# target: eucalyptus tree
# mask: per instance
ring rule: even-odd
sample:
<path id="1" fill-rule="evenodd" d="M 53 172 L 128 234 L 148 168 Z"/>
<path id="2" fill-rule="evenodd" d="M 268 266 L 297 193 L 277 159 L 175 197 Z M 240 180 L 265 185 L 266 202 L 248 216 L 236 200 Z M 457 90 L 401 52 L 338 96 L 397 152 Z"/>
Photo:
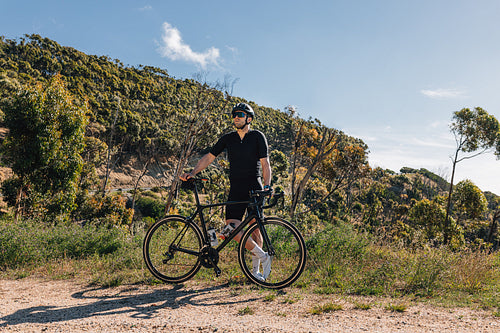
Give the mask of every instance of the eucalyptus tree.
<path id="1" fill-rule="evenodd" d="M 2 148 L 4 161 L 11 166 L 14 176 L 2 184 L 2 192 L 10 198 L 10 203 L 16 205 L 16 217 L 20 214 L 44 218 L 66 217 L 74 210 L 79 178 L 84 162 L 81 155 L 85 144 L 85 128 L 88 120 L 86 104 L 76 103 L 66 89 L 61 76 L 55 76 L 44 84 L 39 83 L 21 88 L 4 107 L 5 117 L 5 124 L 9 130 Z"/>
<path id="2" fill-rule="evenodd" d="M 232 88 L 235 81 L 230 82 L 228 77 L 222 82 L 216 82 L 211 84 L 205 83 L 199 83 L 205 81 L 202 73 L 196 75 L 197 80 L 185 80 L 183 84 L 178 86 L 175 92 L 175 97 L 178 101 L 177 105 L 181 107 L 174 115 L 174 119 L 170 119 L 172 126 L 171 130 L 174 137 L 178 139 L 177 146 L 178 155 L 173 169 L 170 188 L 166 202 L 165 211 L 168 212 L 170 208 L 174 198 L 180 181 L 179 177 L 187 166 L 191 157 L 200 149 L 199 145 L 205 147 L 213 142 L 221 133 L 225 129 L 230 125 L 226 111 L 232 99 Z"/>
<path id="3" fill-rule="evenodd" d="M 456 149 L 452 159 L 452 170 L 448 198 L 446 214 L 444 222 L 444 243 L 447 244 L 450 239 L 450 223 L 449 219 L 451 211 L 453 188 L 453 183 L 457 164 L 462 161 L 472 158 L 487 152 L 493 151 L 498 159 L 500 156 L 500 125 L 498 121 L 494 116 L 489 114 L 479 106 L 472 110 L 468 108 L 463 108 L 462 110 L 454 112 L 452 124 L 450 126 L 451 131 L 454 135 L 456 143 Z"/>
<path id="4" fill-rule="evenodd" d="M 321 123 L 318 119 L 306 121 L 295 117 L 294 141 L 292 153 L 291 169 L 291 204 L 288 212 L 293 220 L 298 205 L 301 201 L 308 184 L 311 178 L 322 164 L 333 152 L 337 147 L 339 143 L 337 139 L 339 135 L 339 131 L 327 127 Z"/>
<path id="5" fill-rule="evenodd" d="M 469 219 L 480 219 L 488 211 L 488 203 L 486 198 L 482 191 L 470 180 L 465 180 L 458 183 L 455 188 L 452 199 L 456 212 L 457 218 L 457 222 Z"/>
<path id="6" fill-rule="evenodd" d="M 409 211 L 409 225 L 416 230 L 422 230 L 423 242 L 436 241 L 443 235 L 441 222 L 445 215 L 445 211 L 441 204 L 436 200 L 423 199 L 419 201 L 416 201 Z"/>

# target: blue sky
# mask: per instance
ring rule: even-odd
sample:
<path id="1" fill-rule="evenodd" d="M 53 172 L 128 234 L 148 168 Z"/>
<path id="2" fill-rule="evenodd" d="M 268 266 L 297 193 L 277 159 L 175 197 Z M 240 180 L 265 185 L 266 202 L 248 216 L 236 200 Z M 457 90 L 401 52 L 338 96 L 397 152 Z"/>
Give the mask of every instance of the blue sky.
<path id="1" fill-rule="evenodd" d="M 148 65 L 164 68 L 175 78 L 189 78 L 199 71 L 208 72 L 208 80 L 222 79 L 227 76 L 237 80 L 233 94 L 261 105 L 282 109 L 293 104 L 303 118 L 318 118 L 328 126 L 340 129 L 353 136 L 361 138 L 369 145 L 371 165 L 399 171 L 400 167 L 426 168 L 442 176 L 451 176 L 451 156 L 456 148 L 454 138 L 448 127 L 454 111 L 479 106 L 500 120 L 500 0 L 423 0 L 415 1 L 395 0 L 295 1 L 291 0 L 217 1 L 145 1 L 141 0 L 101 1 L 4 1 L 0 13 L 0 35 L 14 39 L 27 34 L 36 33 L 90 54 L 106 55 L 129 66 Z M 460 163 L 457 168 L 456 180 L 470 179 L 482 189 L 500 194 L 500 162 L 490 153 Z"/>

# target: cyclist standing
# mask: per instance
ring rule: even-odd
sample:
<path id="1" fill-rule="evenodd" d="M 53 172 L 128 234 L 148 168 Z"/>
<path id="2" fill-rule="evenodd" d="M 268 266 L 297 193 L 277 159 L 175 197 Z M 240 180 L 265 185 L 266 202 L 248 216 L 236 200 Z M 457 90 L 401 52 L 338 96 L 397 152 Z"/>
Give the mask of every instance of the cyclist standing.
<path id="1" fill-rule="evenodd" d="M 267 140 L 262 132 L 250 129 L 250 125 L 255 116 L 254 112 L 251 106 L 245 103 L 237 103 L 232 110 L 233 123 L 237 130 L 222 136 L 207 154 L 202 157 L 190 173 L 185 173 L 179 177 L 185 181 L 208 167 L 222 151 L 227 150 L 230 168 L 230 189 L 228 201 L 242 201 L 249 200 L 249 190 L 256 190 L 269 189 L 271 180 L 271 169 L 269 160 Z M 252 274 L 260 280 L 264 281 L 270 274 L 272 257 L 262 249 L 263 240 L 260 231 L 252 233 L 252 238 L 245 246 L 252 254 Z M 226 224 L 233 223 L 238 226 L 243 219 L 247 205 L 243 204 L 226 205 Z M 240 242 L 241 233 L 234 238 Z M 259 271 L 262 263 L 262 273 Z"/>

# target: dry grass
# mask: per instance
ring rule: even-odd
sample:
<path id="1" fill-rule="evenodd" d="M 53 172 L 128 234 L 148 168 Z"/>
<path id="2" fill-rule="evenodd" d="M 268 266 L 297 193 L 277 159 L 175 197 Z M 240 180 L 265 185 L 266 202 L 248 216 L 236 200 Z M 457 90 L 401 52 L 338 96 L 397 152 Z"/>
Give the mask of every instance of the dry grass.
<path id="1" fill-rule="evenodd" d="M 328 303 L 321 305 L 316 305 L 308 311 L 312 314 L 317 315 L 321 314 L 326 313 L 343 310 L 343 309 L 342 305 L 333 303 Z"/>

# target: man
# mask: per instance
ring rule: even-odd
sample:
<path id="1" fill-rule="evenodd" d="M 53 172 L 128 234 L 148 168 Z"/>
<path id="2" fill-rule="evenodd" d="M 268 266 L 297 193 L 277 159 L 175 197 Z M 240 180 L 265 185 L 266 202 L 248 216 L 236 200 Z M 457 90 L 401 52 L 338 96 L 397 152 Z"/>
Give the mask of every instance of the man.
<path id="1" fill-rule="evenodd" d="M 236 131 L 223 135 L 207 154 L 202 157 L 191 172 L 183 174 L 180 178 L 184 181 L 193 177 L 211 164 L 222 151 L 227 150 L 230 168 L 230 184 L 229 201 L 240 201 L 249 200 L 249 190 L 257 190 L 266 189 L 270 188 L 271 176 L 271 169 L 268 154 L 268 146 L 264 134 L 259 131 L 250 129 L 250 125 L 255 116 L 254 112 L 251 106 L 245 103 L 239 103 L 232 108 L 233 121 Z M 253 265 L 252 274 L 258 279 L 264 281 L 270 275 L 272 258 L 262 250 L 262 236 L 259 231 L 252 233 L 252 238 L 246 245 L 247 250 L 252 252 Z M 233 223 L 237 226 L 241 223 L 247 206 L 246 204 L 226 205 L 226 224 Z M 241 233 L 234 238 L 239 242 L 243 233 Z M 262 264 L 262 274 L 260 270 L 260 264 Z"/>

